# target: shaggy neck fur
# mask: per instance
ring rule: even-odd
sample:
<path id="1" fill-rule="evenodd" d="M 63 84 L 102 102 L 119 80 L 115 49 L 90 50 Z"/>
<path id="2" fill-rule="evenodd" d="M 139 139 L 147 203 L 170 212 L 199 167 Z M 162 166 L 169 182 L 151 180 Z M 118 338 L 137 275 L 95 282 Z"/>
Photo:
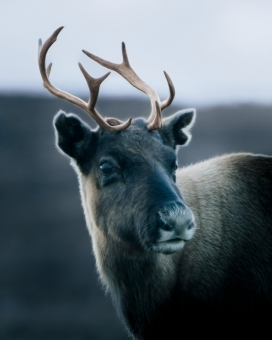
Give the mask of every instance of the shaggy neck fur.
<path id="1" fill-rule="evenodd" d="M 177 175 L 177 184 L 186 203 L 190 205 L 196 218 L 197 231 L 193 239 L 186 244 L 183 250 L 171 255 L 157 254 L 132 249 L 123 242 L 104 234 L 94 223 L 91 211 L 92 207 L 89 186 L 88 190 L 81 189 L 84 211 L 92 239 L 98 271 L 102 281 L 111 295 L 118 312 L 130 333 L 134 334 L 134 339 L 160 339 L 162 334 L 173 339 L 183 326 L 183 333 L 198 334 L 199 329 L 195 327 L 195 320 L 212 320 L 225 328 L 231 319 L 231 329 L 238 326 L 240 330 L 247 326 L 241 321 L 241 316 L 253 323 L 249 326 L 254 328 L 254 321 L 259 313 L 264 313 L 267 309 L 271 312 L 272 294 L 271 296 L 272 274 L 267 276 L 265 285 L 263 275 L 264 265 L 267 273 L 271 271 L 270 264 L 272 260 L 272 251 L 265 253 L 264 249 L 268 249 L 272 236 L 270 231 L 269 235 L 263 230 L 271 223 L 272 213 L 270 208 L 269 213 L 263 201 L 249 201 L 247 195 L 254 196 L 255 187 L 251 180 L 251 171 L 258 171 L 260 180 L 267 184 L 263 193 L 266 201 L 272 202 L 271 170 L 267 172 L 263 163 L 271 162 L 271 158 L 263 158 L 246 154 L 238 156 L 234 155 L 222 157 L 180 170 Z M 215 335 L 216 331 L 209 329 L 209 323 L 205 323 L 201 330 Z M 264 216 L 266 210 L 266 223 L 261 231 L 259 221 Z M 214 182 L 214 172 L 222 172 L 222 177 Z M 245 260 L 249 251 L 251 255 L 251 264 L 246 265 Z M 246 225 L 238 228 L 241 217 Z M 254 242 L 257 237 L 262 238 L 262 242 Z M 243 180 L 239 180 L 242 171 L 244 175 Z M 264 254 L 258 258 L 255 254 Z M 261 243 L 265 246 L 260 248 Z M 84 186 L 88 185 L 85 181 Z"/>

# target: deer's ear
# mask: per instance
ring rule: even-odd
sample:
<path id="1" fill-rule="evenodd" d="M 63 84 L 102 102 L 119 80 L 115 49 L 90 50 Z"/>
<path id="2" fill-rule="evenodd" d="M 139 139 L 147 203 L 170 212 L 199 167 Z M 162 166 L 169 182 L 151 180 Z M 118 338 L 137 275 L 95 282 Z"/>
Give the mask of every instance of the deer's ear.
<path id="1" fill-rule="evenodd" d="M 162 120 L 163 125 L 160 131 L 162 135 L 166 141 L 170 146 L 175 147 L 178 145 L 186 145 L 190 142 L 191 138 L 190 129 L 193 125 L 195 121 L 196 113 L 196 109 L 186 109 L 177 112 L 171 116 L 166 118 Z"/>
<path id="2" fill-rule="evenodd" d="M 95 133 L 91 131 L 90 127 L 74 114 L 66 114 L 63 112 L 59 112 L 54 118 L 53 124 L 55 128 L 56 134 L 56 144 L 59 149 L 67 155 L 76 160 L 79 166 L 82 166 L 87 160 L 93 152 L 96 146 L 96 140 L 97 138 Z"/>

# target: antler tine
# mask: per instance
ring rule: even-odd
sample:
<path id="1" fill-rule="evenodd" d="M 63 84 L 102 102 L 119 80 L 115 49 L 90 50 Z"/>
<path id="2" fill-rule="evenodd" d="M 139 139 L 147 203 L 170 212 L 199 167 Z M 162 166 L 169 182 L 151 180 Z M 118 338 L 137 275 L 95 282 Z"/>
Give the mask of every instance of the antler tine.
<path id="1" fill-rule="evenodd" d="M 168 74 L 164 70 L 164 74 L 166 78 L 169 88 L 169 93 L 170 91 L 169 97 L 161 103 L 161 111 L 165 108 L 171 105 L 172 102 L 175 96 L 175 89 L 172 81 Z"/>
<path id="2" fill-rule="evenodd" d="M 86 80 L 90 90 L 90 98 L 88 103 L 77 97 L 64 91 L 60 90 L 52 85 L 49 80 L 49 76 L 52 65 L 51 63 L 47 68 L 45 67 L 46 61 L 46 55 L 49 49 L 56 40 L 59 34 L 63 27 L 60 27 L 49 37 L 43 45 L 40 39 L 39 41 L 39 54 L 38 59 L 40 72 L 43 80 L 43 85 L 49 92 L 58 97 L 66 100 L 78 106 L 90 115 L 97 123 L 101 128 L 110 131 L 119 131 L 127 128 L 131 123 L 131 118 L 125 122 L 118 125 L 113 126 L 108 123 L 95 109 L 95 105 L 97 100 L 100 86 L 103 81 L 109 74 L 109 73 L 102 77 L 97 79 L 91 77 L 80 64 L 80 68 Z"/>
<path id="3" fill-rule="evenodd" d="M 48 79 L 49 78 L 51 71 L 52 67 L 52 63 L 50 63 L 46 69 L 46 74 Z"/>
<path id="4" fill-rule="evenodd" d="M 161 111 L 165 108 L 170 105 L 174 98 L 175 90 L 172 82 L 170 78 L 166 72 L 164 72 L 166 79 L 168 83 L 170 93 L 169 98 L 162 102 L 161 102 L 159 97 L 155 90 L 146 84 L 135 72 L 130 66 L 124 42 L 123 41 L 122 47 L 123 62 L 120 64 L 116 64 L 105 60 L 99 57 L 84 50 L 83 51 L 87 56 L 101 65 L 118 73 L 130 83 L 130 84 L 146 94 L 147 94 L 150 99 L 151 103 L 151 113 L 147 121 L 148 130 L 159 129 L 162 125 Z"/>
<path id="5" fill-rule="evenodd" d="M 84 68 L 81 63 L 78 63 L 80 69 L 84 76 L 89 88 L 90 92 L 90 98 L 88 103 L 87 106 L 90 111 L 94 110 L 97 100 L 101 83 L 109 76 L 111 72 L 109 72 L 103 76 L 99 78 L 94 78 L 90 76 Z"/>

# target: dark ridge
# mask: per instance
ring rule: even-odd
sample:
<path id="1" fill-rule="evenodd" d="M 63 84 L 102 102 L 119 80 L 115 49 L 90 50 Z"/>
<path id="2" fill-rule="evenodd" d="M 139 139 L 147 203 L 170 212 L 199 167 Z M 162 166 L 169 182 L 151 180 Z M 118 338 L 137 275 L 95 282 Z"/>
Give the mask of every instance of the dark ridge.
<path id="1" fill-rule="evenodd" d="M 117 317 L 110 300 L 104 293 L 97 276 L 89 236 L 86 228 L 79 197 L 77 180 L 74 171 L 69 165 L 69 160 L 56 150 L 54 143 L 53 117 L 60 109 L 80 115 L 83 120 L 95 128 L 94 122 L 83 111 L 68 103 L 55 98 L 15 96 L 0 96 L 0 153 L 1 157 L 0 176 L 0 200 L 1 212 L 0 237 L 0 339 L 21 340 L 52 339 L 65 340 L 74 339 L 117 340 L 128 339 L 123 327 Z M 207 108 L 197 107 L 197 119 L 192 131 L 193 137 L 190 145 L 179 150 L 179 164 L 182 166 L 224 153 L 243 151 L 272 155 L 272 107 L 255 105 L 236 105 Z M 150 109 L 149 102 L 131 98 L 123 99 L 103 99 L 98 102 L 98 109 L 103 116 L 114 117 L 125 121 L 128 117 L 143 116 L 147 119 Z M 163 112 L 163 116 L 167 116 L 182 108 L 174 105 Z"/>

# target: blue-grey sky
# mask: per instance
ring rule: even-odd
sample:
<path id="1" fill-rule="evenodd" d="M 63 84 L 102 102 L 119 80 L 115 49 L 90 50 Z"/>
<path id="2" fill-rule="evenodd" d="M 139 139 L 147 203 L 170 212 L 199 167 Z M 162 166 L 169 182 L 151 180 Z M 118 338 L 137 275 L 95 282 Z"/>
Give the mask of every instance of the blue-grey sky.
<path id="1" fill-rule="evenodd" d="M 106 0 L 2 0 L 0 6 L 0 92 L 24 92 L 47 93 L 42 85 L 37 64 L 37 43 L 39 38 L 46 40 L 57 27 L 66 26 L 49 52 L 47 60 L 54 63 L 50 78 L 55 86 L 74 94 L 88 94 L 87 86 L 77 64 L 79 60 L 91 75 L 97 77 L 106 73 L 105 69 L 87 58 L 80 50 L 84 49 L 116 63 L 121 61 L 121 42 L 125 41 L 131 65 L 141 78 L 156 90 L 163 100 L 168 94 L 168 88 L 162 70 L 167 71 L 174 83 L 176 90 L 176 101 L 188 102 L 192 106 L 199 103 L 209 104 L 213 103 L 250 102 L 272 103 L 272 0 Z M 113 73 L 101 86 L 101 95 L 143 95 L 118 75 Z"/>

